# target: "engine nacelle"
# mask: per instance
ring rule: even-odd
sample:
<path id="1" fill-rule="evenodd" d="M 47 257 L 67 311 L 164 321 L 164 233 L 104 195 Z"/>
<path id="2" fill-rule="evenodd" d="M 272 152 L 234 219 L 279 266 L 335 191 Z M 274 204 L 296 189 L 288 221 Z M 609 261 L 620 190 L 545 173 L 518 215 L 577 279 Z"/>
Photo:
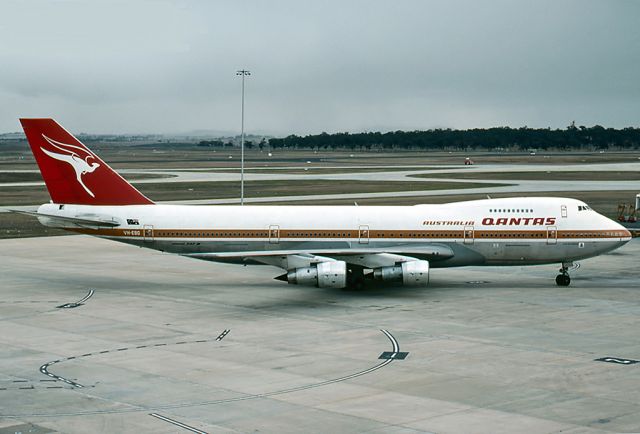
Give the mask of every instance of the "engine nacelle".
<path id="1" fill-rule="evenodd" d="M 374 279 L 393 282 L 402 282 L 403 285 L 408 286 L 424 286 L 428 285 L 429 279 L 429 261 L 417 260 L 415 261 L 411 261 L 403 262 L 398 265 L 378 268 L 374 269 Z"/>
<path id="2" fill-rule="evenodd" d="M 291 284 L 296 284 L 316 286 L 322 288 L 346 288 L 347 270 L 345 261 L 329 261 L 327 262 L 320 262 L 307 267 L 297 268 L 287 273 L 287 281 Z"/>

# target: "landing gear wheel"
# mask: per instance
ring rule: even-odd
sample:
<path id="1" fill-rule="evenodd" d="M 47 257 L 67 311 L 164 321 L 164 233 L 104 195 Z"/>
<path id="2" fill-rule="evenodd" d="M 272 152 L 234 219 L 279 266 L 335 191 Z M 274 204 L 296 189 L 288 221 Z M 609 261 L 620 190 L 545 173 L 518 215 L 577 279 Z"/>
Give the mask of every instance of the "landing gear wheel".
<path id="1" fill-rule="evenodd" d="M 565 286 L 563 287 L 569 286 L 571 281 L 570 277 L 568 273 L 569 268 L 575 265 L 571 262 L 562 262 L 561 267 L 559 271 L 560 274 L 556 277 L 556 284 L 559 286 Z M 574 267 L 577 268 L 579 265 Z"/>
<path id="2" fill-rule="evenodd" d="M 559 286 L 569 286 L 571 281 L 570 276 L 567 274 L 559 274 L 556 278 L 556 284 Z"/>

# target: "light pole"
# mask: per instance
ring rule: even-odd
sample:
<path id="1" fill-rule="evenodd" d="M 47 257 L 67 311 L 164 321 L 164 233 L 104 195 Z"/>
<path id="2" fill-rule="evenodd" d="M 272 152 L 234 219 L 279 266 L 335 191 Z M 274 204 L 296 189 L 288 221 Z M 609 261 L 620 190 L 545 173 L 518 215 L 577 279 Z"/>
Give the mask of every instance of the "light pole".
<path id="1" fill-rule="evenodd" d="M 244 98 L 245 80 L 245 76 L 251 76 L 250 71 L 244 69 L 236 71 L 236 75 L 242 77 L 242 85 L 241 124 L 241 194 L 240 201 L 242 206 L 244 202 Z"/>

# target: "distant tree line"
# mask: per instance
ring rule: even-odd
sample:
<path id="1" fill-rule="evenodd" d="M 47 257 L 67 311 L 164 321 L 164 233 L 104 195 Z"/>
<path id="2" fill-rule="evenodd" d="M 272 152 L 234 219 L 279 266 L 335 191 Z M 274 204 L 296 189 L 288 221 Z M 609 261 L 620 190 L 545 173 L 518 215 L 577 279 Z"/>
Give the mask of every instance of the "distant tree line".
<path id="1" fill-rule="evenodd" d="M 197 147 L 198 146 L 203 147 L 214 147 L 218 148 L 223 147 L 231 147 L 240 145 L 240 141 L 237 141 L 237 143 L 230 141 L 225 142 L 221 140 L 203 140 L 198 143 Z M 261 150 L 267 145 L 267 141 L 263 138 L 258 142 L 257 147 Z M 245 140 L 244 144 L 246 148 L 251 149 L 255 146 L 252 140 Z"/>
<path id="2" fill-rule="evenodd" d="M 203 140 L 198 143 L 198 146 L 203 147 L 229 147 L 234 146 L 232 142 L 224 142 L 220 140 Z"/>
<path id="3" fill-rule="evenodd" d="M 484 129 L 454 130 L 450 129 L 435 129 L 423 131 L 397 131 L 384 133 L 378 132 L 322 134 L 302 136 L 292 135 L 282 138 L 270 138 L 268 143 L 271 148 L 352 149 L 397 149 L 492 150 L 498 149 L 521 150 L 537 149 L 544 150 L 585 149 L 633 149 L 640 148 L 640 128 L 625 128 L 621 129 L 607 128 L 597 125 L 592 127 L 578 126 L 573 123 L 565 129 L 522 128 L 499 127 Z"/>

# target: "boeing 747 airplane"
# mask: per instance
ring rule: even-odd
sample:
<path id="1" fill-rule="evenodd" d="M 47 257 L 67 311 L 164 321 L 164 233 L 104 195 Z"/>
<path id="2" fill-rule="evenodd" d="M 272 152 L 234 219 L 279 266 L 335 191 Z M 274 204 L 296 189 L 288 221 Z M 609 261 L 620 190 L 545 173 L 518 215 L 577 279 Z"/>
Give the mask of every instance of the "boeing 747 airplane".
<path id="1" fill-rule="evenodd" d="M 617 223 L 597 213 L 583 202 L 574 199 L 550 197 L 521 197 L 469 201 L 435 205 L 397 206 L 203 206 L 155 204 L 132 186 L 78 140 L 52 119 L 20 119 L 24 130 L 51 197 L 51 202 L 28 214 L 36 216 L 42 224 L 202 260 L 248 264 L 267 264 L 282 268 L 286 272 L 276 278 L 290 283 L 327 288 L 362 287 L 366 279 L 391 282 L 411 286 L 428 285 L 430 268 L 488 265 L 492 266 L 529 265 L 558 263 L 561 267 L 555 283 L 560 286 L 569 286 L 570 278 L 568 272 L 574 261 L 599 255 L 616 249 L 632 239 L 629 231 Z"/>

